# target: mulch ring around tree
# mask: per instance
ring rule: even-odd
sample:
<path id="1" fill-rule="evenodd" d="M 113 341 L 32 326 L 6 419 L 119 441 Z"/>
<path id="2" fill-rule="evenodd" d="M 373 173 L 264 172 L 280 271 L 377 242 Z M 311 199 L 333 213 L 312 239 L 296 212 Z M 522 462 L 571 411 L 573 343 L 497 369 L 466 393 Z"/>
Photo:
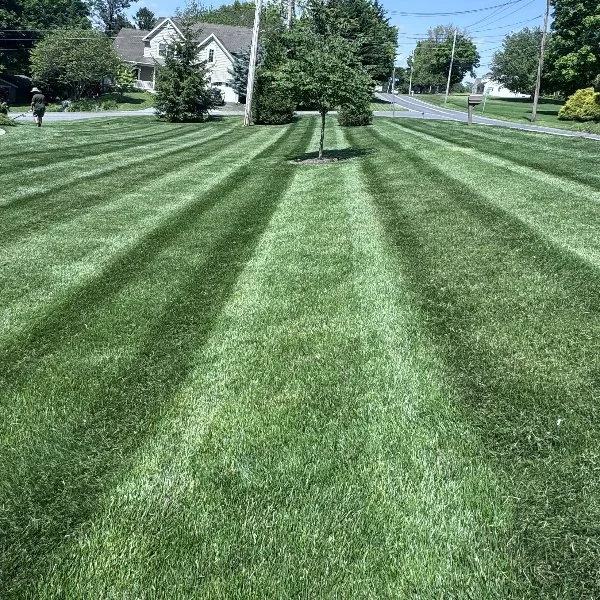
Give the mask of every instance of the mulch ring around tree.
<path id="1" fill-rule="evenodd" d="M 324 151 L 322 158 L 318 158 L 318 152 L 310 152 L 291 158 L 288 162 L 299 166 L 306 165 L 322 165 L 336 163 L 371 154 L 375 150 L 368 148 L 369 149 L 358 148 L 360 149 L 346 148 L 345 149 L 331 150 Z"/>

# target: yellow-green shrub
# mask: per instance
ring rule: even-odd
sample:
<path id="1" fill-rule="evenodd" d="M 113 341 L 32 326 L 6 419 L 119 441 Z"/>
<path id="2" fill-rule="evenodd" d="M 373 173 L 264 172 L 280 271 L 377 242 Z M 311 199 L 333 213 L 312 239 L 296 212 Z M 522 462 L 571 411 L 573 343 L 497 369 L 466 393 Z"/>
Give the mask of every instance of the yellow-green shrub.
<path id="1" fill-rule="evenodd" d="M 585 121 L 600 120 L 600 93 L 595 92 L 594 87 L 579 89 L 570 97 L 560 110 L 557 117 L 562 120 L 570 120 Z"/>

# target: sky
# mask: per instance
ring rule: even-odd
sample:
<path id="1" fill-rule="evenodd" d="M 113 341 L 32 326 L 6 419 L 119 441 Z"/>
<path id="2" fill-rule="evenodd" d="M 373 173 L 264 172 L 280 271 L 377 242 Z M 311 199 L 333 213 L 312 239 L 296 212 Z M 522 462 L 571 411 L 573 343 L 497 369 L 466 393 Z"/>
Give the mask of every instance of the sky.
<path id="1" fill-rule="evenodd" d="M 428 29 L 434 26 L 451 24 L 468 31 L 478 48 L 481 58 L 481 66 L 477 71 L 477 76 L 484 75 L 488 70 L 494 51 L 500 48 L 505 35 L 525 27 L 542 26 L 546 0 L 455 0 L 451 2 L 445 0 L 379 0 L 387 12 L 391 24 L 399 28 L 397 65 L 406 67 L 406 59 L 413 51 L 418 39 L 426 36 Z M 171 16 L 177 7 L 184 5 L 185 0 L 142 0 L 133 4 L 129 12 L 133 14 L 142 6 L 146 6 L 158 16 Z M 416 16 L 416 13 L 456 13 L 465 11 L 478 11 L 464 14 Z M 218 0 L 208 0 L 203 3 L 215 7 L 231 3 Z M 482 10 L 490 7 L 498 7 L 487 10 Z"/>

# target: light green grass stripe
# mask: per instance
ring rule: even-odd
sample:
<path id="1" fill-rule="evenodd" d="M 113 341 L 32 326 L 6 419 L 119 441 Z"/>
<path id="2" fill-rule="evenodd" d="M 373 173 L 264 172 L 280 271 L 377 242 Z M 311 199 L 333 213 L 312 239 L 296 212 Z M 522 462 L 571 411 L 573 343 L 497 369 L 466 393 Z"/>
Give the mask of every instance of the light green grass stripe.
<path id="1" fill-rule="evenodd" d="M 452 180 L 466 185 L 474 195 L 480 196 L 531 226 L 550 240 L 596 266 L 600 266 L 600 239 L 597 233 L 600 228 L 600 212 L 595 204 L 600 198 L 600 193 L 592 188 L 563 178 L 555 177 L 528 167 L 519 167 L 515 162 L 494 157 L 485 153 L 484 146 L 480 149 L 465 148 L 422 132 L 413 131 L 409 125 L 394 127 L 414 139 L 410 142 L 404 134 L 401 138 L 391 134 L 388 127 L 378 123 L 374 127 L 384 135 L 398 142 L 400 151 L 413 153 L 435 164 L 442 174 Z M 467 158 L 459 158 L 460 154 Z"/>
<path id="2" fill-rule="evenodd" d="M 391 597 L 438 598 L 447 577 L 461 580 L 455 599 L 480 591 L 495 591 L 495 554 L 488 549 L 476 560 L 483 527 L 500 527 L 503 511 L 493 504 L 494 482 L 484 468 L 468 458 L 468 440 L 457 450 L 453 434 L 464 433 L 444 406 L 434 358 L 422 345 L 405 292 L 400 291 L 366 193 L 352 164 L 301 168 L 219 318 L 206 347 L 198 355 L 196 369 L 179 394 L 170 420 L 138 452 L 134 469 L 105 497 L 102 509 L 72 543 L 48 580 L 39 581 L 37 598 L 51 598 L 61 590 L 65 598 L 202 598 Z M 328 146 L 339 148 L 344 142 L 337 130 L 329 130 Z M 421 368 L 429 374 L 422 382 L 416 375 Z"/>
<path id="3" fill-rule="evenodd" d="M 233 125 L 227 130 L 217 132 L 202 138 L 200 132 L 193 132 L 180 136 L 173 141 L 169 140 L 165 143 L 159 143 L 149 152 L 142 151 L 136 156 L 128 156 L 121 151 L 117 150 L 94 161 L 94 168 L 89 165 L 90 160 L 84 157 L 79 162 L 71 161 L 65 161 L 68 175 L 65 179 L 60 176 L 62 172 L 62 163 L 59 159 L 55 164 L 31 174 L 25 172 L 24 178 L 26 183 L 7 191 L 0 203 L 0 207 L 7 206 L 34 195 L 43 196 L 51 194 L 56 187 L 64 188 L 65 184 L 74 185 L 84 181 L 92 181 L 100 177 L 105 177 L 121 170 L 162 158 L 176 152 L 182 152 L 186 150 L 192 150 L 201 144 L 223 135 L 233 129 Z M 40 176 L 45 178 L 41 181 L 48 182 L 32 186 L 32 182 L 37 183 Z M 47 171 L 51 171 L 53 176 L 50 181 L 44 176 Z"/>
<path id="4" fill-rule="evenodd" d="M 156 227 L 186 205 L 197 200 L 198 194 L 207 192 L 212 188 L 214 194 L 218 194 L 218 186 L 285 133 L 281 128 L 275 135 L 269 130 L 258 131 L 232 146 L 224 140 L 221 149 L 181 169 L 169 172 L 162 177 L 127 194 L 115 197 L 85 212 L 79 217 L 32 236 L 25 243 L 19 240 L 1 252 L 6 264 L 3 275 L 7 284 L 0 296 L 0 345 L 39 319 L 43 320 L 45 311 L 63 300 L 78 287 L 101 275 L 102 271 L 113 258 L 127 252 Z M 221 138 L 223 131 L 207 138 Z M 201 151 L 202 141 L 193 144 Z M 155 167 L 160 170 L 160 162 Z"/>

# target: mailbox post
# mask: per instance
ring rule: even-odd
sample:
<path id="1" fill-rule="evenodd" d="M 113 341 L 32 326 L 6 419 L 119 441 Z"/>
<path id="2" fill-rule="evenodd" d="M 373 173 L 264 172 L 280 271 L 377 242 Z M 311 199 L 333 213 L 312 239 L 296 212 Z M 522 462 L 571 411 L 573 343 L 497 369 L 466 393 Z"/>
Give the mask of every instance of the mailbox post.
<path id="1" fill-rule="evenodd" d="M 483 99 L 483 95 L 470 95 L 468 98 L 468 124 L 472 124 L 472 119 L 473 111 L 474 107 L 481 103 Z"/>

